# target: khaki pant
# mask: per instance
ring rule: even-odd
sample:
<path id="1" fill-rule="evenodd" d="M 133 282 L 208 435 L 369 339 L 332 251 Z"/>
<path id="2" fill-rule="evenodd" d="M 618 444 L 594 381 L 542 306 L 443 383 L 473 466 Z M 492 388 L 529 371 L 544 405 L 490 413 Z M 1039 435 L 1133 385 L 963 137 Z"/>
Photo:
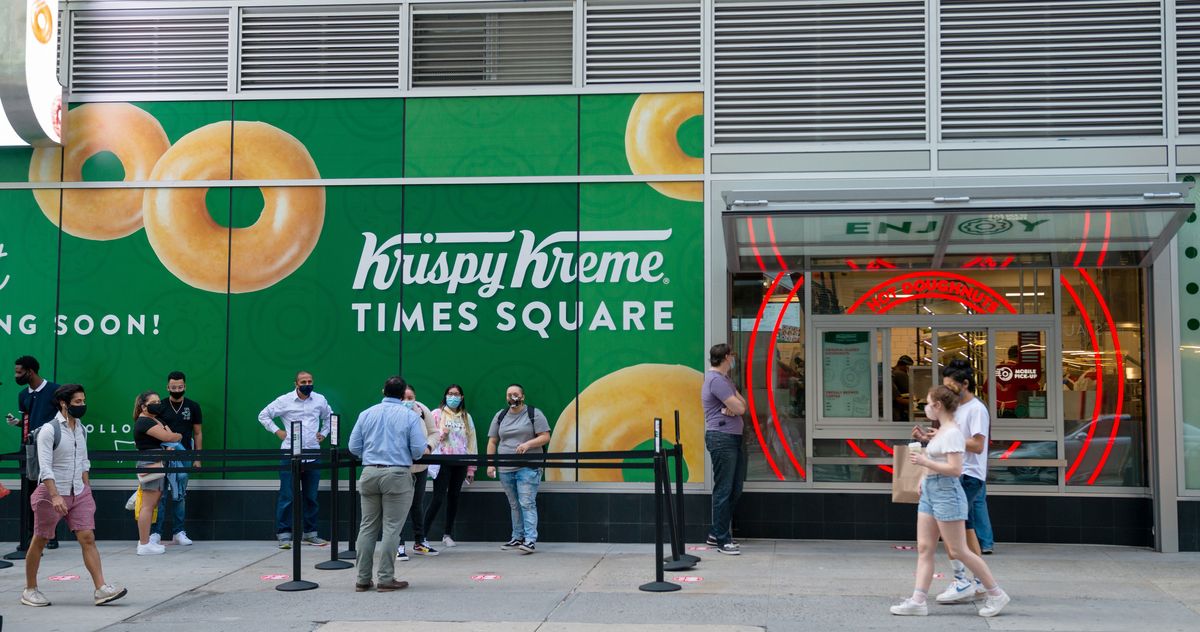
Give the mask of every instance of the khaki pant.
<path id="1" fill-rule="evenodd" d="M 365 466 L 360 476 L 358 487 L 361 500 L 362 519 L 356 544 L 357 584 L 364 585 L 371 581 L 375 548 L 382 528 L 382 550 L 378 567 L 378 581 L 383 582 L 393 581 L 396 555 L 404 523 L 412 502 L 414 491 L 412 477 L 407 467 L 381 467 Z"/>

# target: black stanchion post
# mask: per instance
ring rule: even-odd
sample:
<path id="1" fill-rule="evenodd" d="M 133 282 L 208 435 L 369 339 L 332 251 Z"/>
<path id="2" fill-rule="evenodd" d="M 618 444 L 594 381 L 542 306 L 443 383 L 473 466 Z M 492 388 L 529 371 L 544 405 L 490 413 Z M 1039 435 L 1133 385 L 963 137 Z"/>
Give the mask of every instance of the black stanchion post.
<path id="1" fill-rule="evenodd" d="M 351 507 L 349 512 L 350 520 L 350 535 L 347 542 L 348 548 L 340 552 L 338 556 L 341 560 L 357 560 L 356 544 L 359 526 L 359 520 L 360 502 L 357 491 L 357 469 L 354 456 L 351 454 L 347 460 L 349 476 L 348 481 Z"/>
<path id="2" fill-rule="evenodd" d="M 675 496 L 677 523 L 677 536 L 681 551 L 679 559 L 691 562 L 693 566 L 701 561 L 700 557 L 686 553 L 686 540 L 685 527 L 686 523 L 685 512 L 684 489 L 683 485 L 684 481 L 683 469 L 684 461 L 684 451 L 681 443 L 680 420 L 680 411 L 674 410 L 675 431 L 674 458 L 676 492 Z"/>
<path id="3" fill-rule="evenodd" d="M 654 467 L 655 489 L 655 552 L 656 580 L 639 586 L 640 590 L 648 592 L 670 592 L 680 590 L 680 585 L 665 581 L 664 574 L 663 547 L 663 517 L 664 501 L 663 492 L 666 482 L 662 479 L 665 468 L 664 454 L 662 450 L 661 439 L 661 418 L 654 418 Z"/>
<path id="4" fill-rule="evenodd" d="M 339 522 L 341 517 L 339 510 L 339 479 L 340 459 L 338 442 L 338 429 L 340 414 L 331 414 L 331 476 L 331 529 L 330 560 L 316 564 L 314 568 L 322 570 L 340 570 L 354 567 L 352 563 L 339 559 Z"/>
<path id="5" fill-rule="evenodd" d="M 18 459 L 20 483 L 19 537 L 17 549 L 3 556 L 3 560 L 24 560 L 26 556 L 24 548 L 30 543 L 31 535 L 28 531 L 28 524 L 31 520 L 29 513 L 31 509 L 29 500 L 32 492 L 29 488 L 29 482 L 26 475 L 27 469 L 25 459 L 25 444 L 23 441 L 19 448 L 21 452 Z"/>
<path id="6" fill-rule="evenodd" d="M 662 470 L 664 511 L 667 518 L 667 532 L 671 540 L 671 552 L 670 557 L 664 560 L 664 569 L 671 572 L 692 569 L 696 563 L 683 560 L 683 543 L 678 535 L 675 504 L 672 499 L 671 480 L 665 453 L 661 464 Z"/>
<path id="7" fill-rule="evenodd" d="M 319 584 L 301 579 L 301 550 L 302 542 L 298 535 L 302 536 L 303 530 L 301 511 L 303 500 L 301 496 L 301 476 L 302 424 L 297 421 L 292 423 L 292 453 L 290 466 L 292 475 L 292 533 L 293 537 L 292 548 L 292 580 L 276 585 L 276 590 L 287 592 L 311 590 L 317 588 Z"/>

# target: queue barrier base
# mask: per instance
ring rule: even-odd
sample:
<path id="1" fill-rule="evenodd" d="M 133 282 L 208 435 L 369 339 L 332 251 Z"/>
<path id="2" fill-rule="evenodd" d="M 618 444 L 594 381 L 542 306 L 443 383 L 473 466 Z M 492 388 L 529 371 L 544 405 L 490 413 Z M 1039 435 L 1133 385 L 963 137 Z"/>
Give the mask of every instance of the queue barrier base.
<path id="1" fill-rule="evenodd" d="M 639 586 L 639 590 L 646 592 L 654 592 L 658 593 L 679 591 L 682 587 L 678 584 L 664 581 L 654 581 Z"/>

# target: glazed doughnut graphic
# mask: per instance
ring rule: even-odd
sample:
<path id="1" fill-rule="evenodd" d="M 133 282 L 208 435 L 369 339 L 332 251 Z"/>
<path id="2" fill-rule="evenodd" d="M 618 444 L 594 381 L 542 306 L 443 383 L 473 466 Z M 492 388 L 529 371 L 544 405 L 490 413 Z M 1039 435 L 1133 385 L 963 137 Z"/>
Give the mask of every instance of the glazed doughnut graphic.
<path id="1" fill-rule="evenodd" d="M 319 239 L 325 215 L 325 193 L 323 187 L 261 187 L 265 205 L 259 218 L 252 226 L 230 229 L 215 222 L 205 204 L 206 188 L 166 188 L 145 190 L 144 221 L 150 244 L 163 264 L 178 278 L 193 287 L 214 292 L 238 293 L 252 292 L 272 286 L 299 268 L 311 253 Z M 233 122 L 225 121 L 204 126 L 184 136 L 161 157 L 150 177 L 161 181 L 226 179 L 232 159 L 234 179 L 319 179 L 319 173 L 307 149 L 294 136 L 262 122 Z M 231 131 L 236 141 L 232 157 L 230 153 Z"/>
<path id="2" fill-rule="evenodd" d="M 653 417 L 663 418 L 663 439 L 669 442 L 674 440 L 674 410 L 680 410 L 680 431 L 688 473 L 687 483 L 704 481 L 704 419 L 700 399 L 703 376 L 699 371 L 686 366 L 648 363 L 622 368 L 593 382 L 564 410 L 555 424 L 548 450 L 552 453 L 575 451 L 576 417 L 578 411 L 578 451 L 632 450 L 653 438 Z M 623 472 L 618 469 L 579 469 L 579 481 L 623 481 Z M 574 470 L 546 469 L 546 480 L 573 480 Z"/>
<path id="3" fill-rule="evenodd" d="M 121 161 L 125 181 L 147 181 L 157 161 L 170 147 L 169 139 L 159 122 L 147 112 L 133 105 L 117 103 L 88 103 L 67 112 L 63 147 L 40 147 L 33 150 L 29 172 L 30 182 L 77 182 L 82 180 L 82 167 L 87 160 L 102 152 L 112 152 Z M 139 189 L 64 189 L 61 194 L 66 206 L 61 228 L 70 235 L 91 240 L 112 240 L 131 235 L 142 226 L 143 191 Z M 56 189 L 33 190 L 34 198 L 45 215 L 58 226 L 60 219 L 60 191 Z"/>
<path id="4" fill-rule="evenodd" d="M 639 175 L 703 174 L 703 159 L 687 155 L 679 144 L 677 134 L 681 125 L 690 118 L 703 115 L 703 96 L 697 92 L 676 94 L 643 94 L 636 100 L 629 115 L 625 141 L 627 158 L 633 173 Z M 703 201 L 703 184 L 699 182 L 657 182 L 648 184 L 668 197 L 686 201 Z"/>
<path id="5" fill-rule="evenodd" d="M 54 17 L 50 9 L 43 1 L 40 0 L 34 4 L 31 14 L 31 29 L 34 36 L 37 41 L 43 44 L 49 43 L 54 33 Z"/>

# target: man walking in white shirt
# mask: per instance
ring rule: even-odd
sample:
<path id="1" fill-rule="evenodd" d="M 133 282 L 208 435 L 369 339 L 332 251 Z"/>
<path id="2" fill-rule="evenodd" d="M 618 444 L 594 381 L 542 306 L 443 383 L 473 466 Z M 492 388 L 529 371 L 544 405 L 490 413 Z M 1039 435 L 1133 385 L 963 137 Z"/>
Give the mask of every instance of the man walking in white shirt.
<path id="1" fill-rule="evenodd" d="M 90 463 L 86 443 L 86 433 L 80 420 L 86 412 L 86 400 L 83 386 L 76 384 L 69 384 L 58 388 L 52 395 L 59 412 L 39 432 L 36 439 L 39 469 L 37 489 L 33 492 L 31 503 L 34 519 L 34 532 L 25 560 L 26 586 L 19 601 L 26 606 L 43 607 L 52 604 L 38 588 L 37 576 L 43 551 L 48 541 L 53 537 L 57 524 L 64 518 L 80 545 L 84 563 L 94 582 L 94 603 L 100 606 L 126 596 L 126 588 L 109 585 L 104 580 L 100 556 L 94 536 L 96 505 L 91 492 L 89 478 Z"/>
<path id="2" fill-rule="evenodd" d="M 306 450 L 319 448 L 329 432 L 331 409 L 326 399 L 313 390 L 314 382 L 313 375 L 305 370 L 296 374 L 294 390 L 278 397 L 259 413 L 258 419 L 262 426 L 282 441 L 281 449 L 290 451 L 292 444 L 292 427 L 294 422 L 300 422 L 302 447 Z M 302 543 L 323 547 L 329 543 L 317 535 L 318 505 L 318 489 L 320 481 L 320 470 L 302 470 L 301 479 L 303 510 L 303 524 Z M 276 530 L 280 549 L 291 549 L 293 537 L 291 520 L 292 510 L 292 478 L 291 471 L 286 462 L 281 470 L 276 516 Z M 282 422 L 283 428 L 277 427 L 276 418 Z"/>

